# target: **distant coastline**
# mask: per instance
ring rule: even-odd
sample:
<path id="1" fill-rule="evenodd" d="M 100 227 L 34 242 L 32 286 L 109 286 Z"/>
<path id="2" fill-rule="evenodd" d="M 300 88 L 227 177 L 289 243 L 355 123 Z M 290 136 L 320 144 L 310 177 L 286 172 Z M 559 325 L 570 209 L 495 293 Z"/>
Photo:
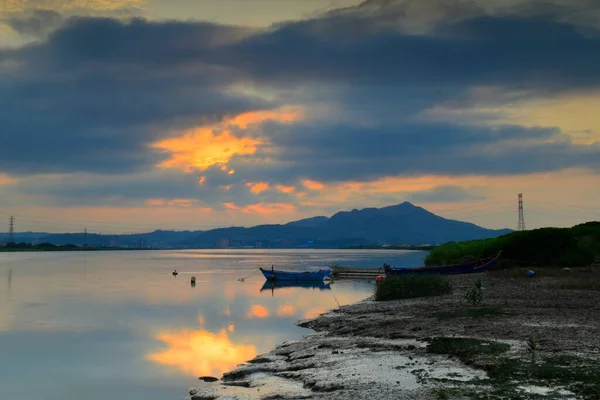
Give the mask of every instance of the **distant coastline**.
<path id="1" fill-rule="evenodd" d="M 428 251 L 435 247 L 434 245 L 426 245 L 356 245 L 346 246 L 341 249 L 374 249 L 395 250 L 417 250 Z"/>
<path id="2" fill-rule="evenodd" d="M 75 251 L 112 251 L 117 250 L 121 251 L 132 250 L 158 250 L 160 249 L 146 248 L 111 247 L 95 246 L 91 246 L 85 247 L 71 244 L 63 245 L 33 245 L 24 243 L 14 245 L 0 246 L 0 252 L 10 253 L 11 252 L 30 252 Z"/>
<path id="3" fill-rule="evenodd" d="M 133 247 L 111 246 L 85 246 L 73 244 L 57 245 L 47 244 L 35 245 L 27 243 L 20 243 L 15 245 L 0 246 L 0 252 L 32 252 L 65 251 L 113 251 L 117 250 L 121 251 L 134 250 L 229 250 L 233 251 L 237 250 L 262 249 L 251 247 L 230 247 L 226 248 L 208 247 L 204 248 L 196 247 Z M 359 245 L 361 246 L 325 247 L 293 247 L 261 248 L 269 250 L 278 249 L 298 250 L 305 249 L 347 250 L 404 250 L 427 251 L 431 250 L 435 246 L 429 245 L 391 245 L 387 246 L 379 245 Z"/>

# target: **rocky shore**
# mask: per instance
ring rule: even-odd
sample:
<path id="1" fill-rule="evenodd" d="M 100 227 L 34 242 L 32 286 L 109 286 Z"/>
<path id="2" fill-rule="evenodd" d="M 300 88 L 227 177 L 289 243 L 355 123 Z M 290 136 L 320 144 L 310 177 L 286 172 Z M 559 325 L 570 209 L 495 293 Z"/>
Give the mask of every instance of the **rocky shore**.
<path id="1" fill-rule="evenodd" d="M 301 321 L 296 324 L 317 331 L 298 341 L 283 343 L 268 354 L 261 355 L 223 376 L 218 382 L 202 382 L 190 392 L 191 399 L 363 399 L 546 398 L 569 398 L 600 399 L 600 337 L 598 329 L 600 318 L 600 268 L 580 268 L 571 270 L 551 269 L 539 271 L 534 278 L 526 278 L 522 270 L 507 270 L 474 275 L 452 276 L 453 294 L 445 296 L 381 302 L 370 299 L 333 310 L 314 319 Z M 484 283 L 484 301 L 478 306 L 469 305 L 463 294 L 472 287 L 478 278 Z"/>

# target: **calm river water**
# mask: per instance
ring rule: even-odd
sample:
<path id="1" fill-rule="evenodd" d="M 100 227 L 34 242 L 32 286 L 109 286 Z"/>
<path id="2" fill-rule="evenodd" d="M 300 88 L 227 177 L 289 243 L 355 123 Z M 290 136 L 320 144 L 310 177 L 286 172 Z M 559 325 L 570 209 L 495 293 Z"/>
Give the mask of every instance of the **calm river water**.
<path id="1" fill-rule="evenodd" d="M 187 398 L 187 388 L 193 387 L 201 375 L 217 376 L 287 340 L 295 340 L 312 331 L 294 326 L 294 321 L 315 316 L 324 311 L 369 297 L 373 284 L 362 281 L 335 281 L 327 291 L 316 288 L 263 288 L 264 278 L 256 274 L 241 283 L 238 279 L 254 273 L 259 266 L 299 270 L 323 267 L 333 264 L 361 267 L 380 267 L 384 262 L 396 266 L 419 266 L 426 253 L 414 251 L 340 250 L 182 250 L 178 251 L 54 252 L 46 253 L 0 253 L 0 321 L 0 399 L 13 400 L 43 399 L 48 400 L 82 399 L 91 400 L 121 399 L 166 400 Z M 181 272 L 176 278 L 171 275 L 173 268 Z M 190 283 L 191 275 L 196 277 L 195 288 Z"/>

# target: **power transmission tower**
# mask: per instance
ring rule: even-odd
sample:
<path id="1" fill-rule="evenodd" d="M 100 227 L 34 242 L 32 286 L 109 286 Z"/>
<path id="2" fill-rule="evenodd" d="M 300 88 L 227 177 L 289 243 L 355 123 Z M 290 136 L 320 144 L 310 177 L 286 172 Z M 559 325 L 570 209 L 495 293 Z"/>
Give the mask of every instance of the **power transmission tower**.
<path id="1" fill-rule="evenodd" d="M 13 244 L 15 243 L 14 236 L 14 227 L 15 217 L 13 216 L 12 215 L 9 219 L 10 222 L 9 227 L 9 237 L 7 243 L 9 244 Z"/>
<path id="2" fill-rule="evenodd" d="M 522 231 L 526 230 L 525 225 L 523 209 L 523 194 L 519 192 L 518 197 L 518 222 L 517 231 Z"/>

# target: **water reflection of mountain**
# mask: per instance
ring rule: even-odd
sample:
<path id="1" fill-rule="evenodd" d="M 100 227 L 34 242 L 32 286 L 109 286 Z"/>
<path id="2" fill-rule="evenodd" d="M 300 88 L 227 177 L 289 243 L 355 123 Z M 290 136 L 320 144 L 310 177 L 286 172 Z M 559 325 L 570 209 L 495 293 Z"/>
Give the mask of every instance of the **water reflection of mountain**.
<path id="1" fill-rule="evenodd" d="M 273 290 L 284 288 L 291 288 L 293 287 L 309 289 L 331 290 L 329 282 L 319 281 L 269 281 L 267 279 L 260 290 L 262 292 L 268 290 L 275 291 Z"/>

